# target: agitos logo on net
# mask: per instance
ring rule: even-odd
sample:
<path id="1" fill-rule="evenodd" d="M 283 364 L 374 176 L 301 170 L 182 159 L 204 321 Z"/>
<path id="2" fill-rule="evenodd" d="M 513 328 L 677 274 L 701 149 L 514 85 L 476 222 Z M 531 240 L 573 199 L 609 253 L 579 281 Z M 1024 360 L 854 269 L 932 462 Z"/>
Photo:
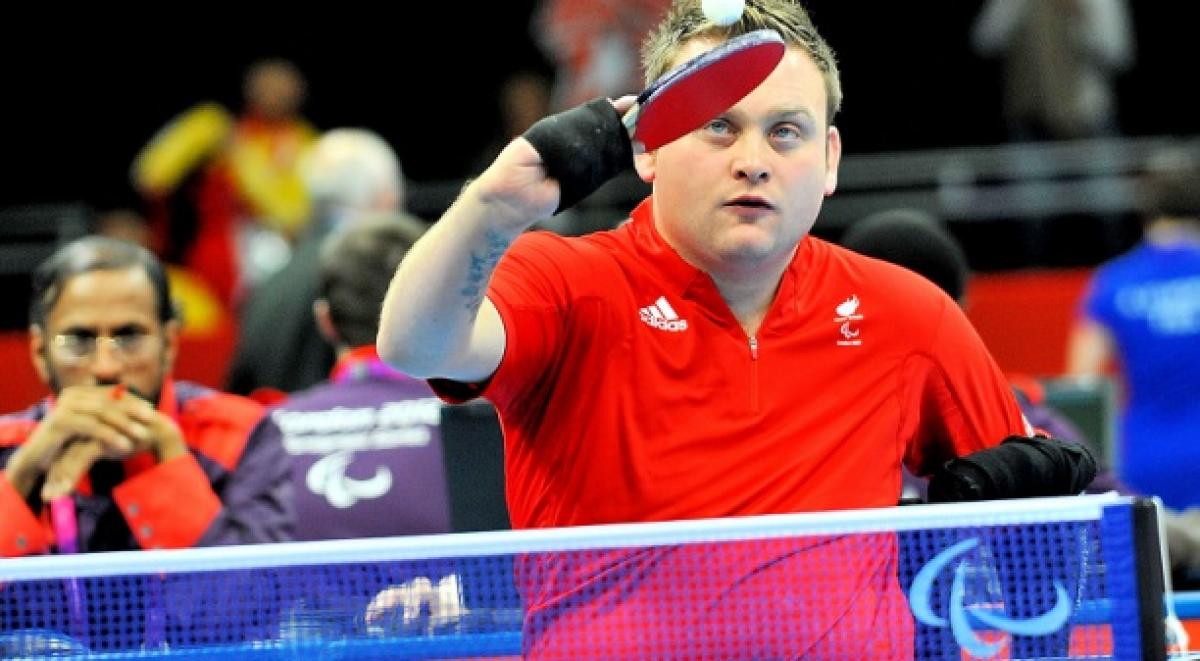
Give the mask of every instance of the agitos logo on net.
<path id="1" fill-rule="evenodd" d="M 966 605 L 967 579 L 968 566 L 963 556 L 980 545 L 979 538 L 969 538 L 943 550 L 922 567 L 914 578 L 908 595 L 913 613 L 917 620 L 929 626 L 950 628 L 956 642 L 973 656 L 987 658 L 995 656 L 1004 646 L 1003 641 L 990 643 L 979 637 L 972 626 L 971 619 L 976 619 L 990 629 L 1023 636 L 1044 636 L 1060 630 L 1069 620 L 1073 610 L 1068 592 L 1060 581 L 1054 580 L 1053 584 L 1056 595 L 1055 605 L 1041 615 L 1025 619 L 1015 619 L 995 612 L 995 606 Z M 933 612 L 933 583 L 945 568 L 957 559 L 950 591 L 948 619 Z"/>

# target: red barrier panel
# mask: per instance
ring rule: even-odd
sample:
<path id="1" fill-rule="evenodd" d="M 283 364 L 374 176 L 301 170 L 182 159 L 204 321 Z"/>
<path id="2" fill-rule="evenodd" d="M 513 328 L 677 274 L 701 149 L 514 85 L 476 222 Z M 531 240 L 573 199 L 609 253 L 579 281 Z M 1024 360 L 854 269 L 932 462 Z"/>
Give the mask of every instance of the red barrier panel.
<path id="1" fill-rule="evenodd" d="M 1058 270 L 1038 270 L 976 275 L 969 283 L 967 297 L 967 314 L 1004 372 L 1036 375 L 1061 375 L 1065 368 L 1068 335 L 1075 319 L 1080 301 L 1092 273 L 1092 269 L 1062 269 Z"/>
<path id="2" fill-rule="evenodd" d="M 0 331 L 0 365 L 4 365 L 4 372 L 0 380 L 0 414 L 23 409 L 47 394 L 46 390 L 36 372 L 30 359 L 28 334 L 23 331 Z"/>

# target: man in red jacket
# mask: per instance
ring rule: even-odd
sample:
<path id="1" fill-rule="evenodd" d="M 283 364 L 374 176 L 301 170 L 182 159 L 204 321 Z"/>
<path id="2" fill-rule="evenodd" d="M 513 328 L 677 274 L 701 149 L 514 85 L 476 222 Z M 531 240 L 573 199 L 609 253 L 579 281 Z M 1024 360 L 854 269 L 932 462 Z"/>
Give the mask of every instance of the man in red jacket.
<path id="1" fill-rule="evenodd" d="M 178 347 L 178 323 L 161 263 L 142 247 L 107 238 L 89 237 L 65 246 L 43 263 L 35 274 L 30 318 L 31 354 L 37 370 L 54 395 L 25 411 L 0 418 L 0 557 L 47 553 L 59 543 L 49 524 L 49 502 L 69 495 L 77 511 L 79 551 L 169 548 L 289 540 L 292 524 L 287 461 L 276 436 L 264 435 L 263 409 L 251 401 L 169 378 Z"/>

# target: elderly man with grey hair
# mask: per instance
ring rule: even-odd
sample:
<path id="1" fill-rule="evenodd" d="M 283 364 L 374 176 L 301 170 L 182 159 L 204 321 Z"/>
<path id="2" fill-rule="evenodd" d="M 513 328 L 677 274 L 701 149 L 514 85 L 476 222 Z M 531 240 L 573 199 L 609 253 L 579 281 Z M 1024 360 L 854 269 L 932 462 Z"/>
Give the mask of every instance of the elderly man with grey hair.
<path id="1" fill-rule="evenodd" d="M 323 135 L 301 163 L 301 171 L 314 203 L 316 217 L 312 220 L 322 225 L 325 232 L 350 219 L 368 213 L 387 213 L 402 209 L 405 201 L 405 189 L 401 165 L 393 150 L 383 138 L 367 129 L 334 129 Z"/>
<path id="2" fill-rule="evenodd" d="M 302 172 L 313 201 L 314 216 L 308 233 L 300 242 L 287 266 L 259 286 L 242 310 L 239 341 L 226 382 L 231 392 L 250 395 L 269 403 L 288 393 L 306 388 L 326 378 L 335 361 L 332 348 L 320 337 L 313 320 L 313 306 L 318 297 L 317 274 L 321 241 L 354 219 L 366 216 L 399 212 L 404 206 L 405 191 L 402 168 L 393 150 L 383 138 L 368 130 L 342 128 L 325 133 L 301 162 Z"/>

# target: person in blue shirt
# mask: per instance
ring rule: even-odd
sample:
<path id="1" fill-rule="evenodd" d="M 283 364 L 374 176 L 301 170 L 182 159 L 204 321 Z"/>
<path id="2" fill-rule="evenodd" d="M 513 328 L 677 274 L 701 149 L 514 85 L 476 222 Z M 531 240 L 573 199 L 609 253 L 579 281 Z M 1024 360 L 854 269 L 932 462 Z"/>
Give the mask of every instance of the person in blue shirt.
<path id="1" fill-rule="evenodd" d="M 1154 205 L 1142 242 L 1130 251 L 1098 268 L 1083 299 L 1080 318 L 1072 334 L 1068 355 L 1068 372 L 1079 375 L 1101 374 L 1113 363 L 1123 380 L 1125 398 L 1119 426 L 1119 454 L 1116 463 L 1120 479 L 1138 493 L 1159 496 L 1168 507 L 1179 510 L 1200 506 L 1200 486 L 1194 478 L 1194 466 L 1200 463 L 1200 290 L 1200 167 L 1188 153 L 1174 149 L 1152 157 L 1146 189 Z"/>

